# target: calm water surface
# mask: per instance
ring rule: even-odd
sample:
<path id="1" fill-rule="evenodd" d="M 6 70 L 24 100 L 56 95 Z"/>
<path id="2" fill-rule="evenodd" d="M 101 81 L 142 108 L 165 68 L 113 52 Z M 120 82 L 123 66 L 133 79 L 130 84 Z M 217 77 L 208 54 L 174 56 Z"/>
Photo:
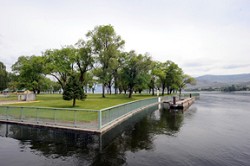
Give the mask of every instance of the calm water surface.
<path id="1" fill-rule="evenodd" d="M 165 110 L 159 110 L 158 107 L 154 107 L 138 114 L 113 130 L 103 135 L 96 135 L 88 133 L 73 132 L 23 126 L 0 124 L 0 166 L 18 166 L 37 165 L 42 166 L 53 165 L 74 165 L 78 166 L 87 165 L 144 165 L 148 166 L 155 165 L 211 165 L 218 166 L 222 165 L 243 166 L 250 166 L 250 93 L 202 93 L 199 99 L 186 112 L 169 112 Z"/>

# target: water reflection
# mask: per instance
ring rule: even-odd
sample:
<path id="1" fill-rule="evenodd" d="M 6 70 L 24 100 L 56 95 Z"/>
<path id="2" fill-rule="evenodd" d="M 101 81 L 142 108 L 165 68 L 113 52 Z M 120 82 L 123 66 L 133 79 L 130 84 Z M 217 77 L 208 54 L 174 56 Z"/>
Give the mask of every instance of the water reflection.
<path id="1" fill-rule="evenodd" d="M 175 136 L 175 135 L 180 129 L 182 125 L 184 117 L 183 111 L 173 110 L 166 110 L 163 109 L 159 110 L 146 112 L 148 116 L 144 116 L 140 121 L 136 123 L 132 126 L 128 127 L 120 134 L 106 147 L 98 155 L 94 160 L 93 165 L 122 165 L 126 163 L 126 155 L 125 155 L 127 151 L 135 152 L 143 150 L 148 151 L 155 151 L 154 143 L 154 139 L 155 135 L 162 134 L 166 134 L 171 136 Z M 141 116 L 140 114 L 146 114 L 144 112 L 137 115 L 137 118 Z M 104 137 L 110 135 L 107 132 Z M 114 133 L 115 128 L 111 133 L 112 132 Z M 121 125 L 124 126 L 124 124 Z"/>
<path id="2" fill-rule="evenodd" d="M 182 125 L 184 115 L 183 117 L 183 114 L 184 112 L 180 110 L 158 110 L 160 115 L 160 119 L 159 120 L 152 118 L 150 119 L 153 121 L 152 124 L 152 132 L 155 134 L 162 134 L 173 135 L 179 131 Z"/>
<path id="3" fill-rule="evenodd" d="M 13 125 L 7 124 L 3 124 L 0 126 L 1 130 L 0 135 L 4 137 L 10 137 L 19 140 L 19 147 L 21 151 L 25 151 L 28 147 L 33 153 L 52 159 L 57 158 L 69 157 L 73 155 L 80 155 L 84 156 L 84 160 L 88 160 L 90 163 L 93 159 L 92 155 L 98 153 L 98 147 L 99 149 L 98 140 L 98 136 L 88 133 L 75 132 L 71 132 L 63 130 L 55 130 L 43 128 L 36 128 L 25 126 Z"/>
<path id="4" fill-rule="evenodd" d="M 154 139 L 155 135 L 164 134 L 171 136 L 175 136 L 179 132 L 183 122 L 184 116 L 183 111 L 158 109 L 158 106 L 156 106 L 141 112 L 124 122 L 118 126 L 102 135 L 80 132 L 73 132 L 65 130 L 55 130 L 43 128 L 36 128 L 24 126 L 5 124 L 0 124 L 0 135 L 3 137 L 10 137 L 19 140 L 19 148 L 24 151 L 27 148 L 31 149 L 32 153 L 44 156 L 49 159 L 62 158 L 62 157 L 67 158 L 67 157 L 74 158 L 74 162 L 76 159 L 78 163 L 83 163 L 87 165 L 124 165 L 126 162 L 126 151 L 136 152 L 140 150 L 153 151 L 155 150 L 154 143 Z"/>

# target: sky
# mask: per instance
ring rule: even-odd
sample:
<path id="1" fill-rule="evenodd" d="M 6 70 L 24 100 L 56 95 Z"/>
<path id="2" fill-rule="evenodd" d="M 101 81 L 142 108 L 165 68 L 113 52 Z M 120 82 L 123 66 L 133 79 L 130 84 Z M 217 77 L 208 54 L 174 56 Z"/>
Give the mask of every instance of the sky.
<path id="1" fill-rule="evenodd" d="M 117 34 L 121 36 L 125 41 L 124 51 L 134 50 L 138 53 L 143 54 L 147 52 L 151 55 L 153 60 L 164 62 L 170 60 L 176 63 L 183 69 L 185 73 L 194 76 L 199 76 L 209 74 L 214 74 L 218 75 L 231 74 L 250 73 L 250 0 L 41 0 L 0 0 L 0 61 L 6 65 L 8 71 L 11 71 L 11 67 L 17 60 L 19 56 L 41 55 L 46 49 L 53 49 L 75 44 L 80 39 L 86 39 L 85 35 L 89 30 L 93 30 L 95 26 L 111 24 L 114 28 Z"/>

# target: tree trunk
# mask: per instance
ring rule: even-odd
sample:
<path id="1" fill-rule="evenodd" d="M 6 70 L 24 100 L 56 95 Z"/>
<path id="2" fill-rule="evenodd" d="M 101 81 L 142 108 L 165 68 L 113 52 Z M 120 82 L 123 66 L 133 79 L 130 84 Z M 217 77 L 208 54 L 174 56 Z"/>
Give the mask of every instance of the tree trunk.
<path id="1" fill-rule="evenodd" d="M 77 98 L 73 98 L 73 107 L 75 107 L 76 99 Z"/>
<path id="2" fill-rule="evenodd" d="M 118 94 L 118 88 L 117 81 L 117 77 L 114 77 L 114 84 L 115 94 Z"/>
<path id="3" fill-rule="evenodd" d="M 105 86 L 103 82 L 102 87 L 102 97 L 105 98 Z"/>
<path id="4" fill-rule="evenodd" d="M 162 84 L 162 96 L 164 96 L 165 86 L 165 84 Z"/>
<path id="5" fill-rule="evenodd" d="M 155 93 L 154 88 L 152 88 L 152 94 L 154 97 Z"/>
<path id="6" fill-rule="evenodd" d="M 181 91 L 182 91 L 180 87 L 179 92 L 179 99 L 181 99 Z"/>
<path id="7" fill-rule="evenodd" d="M 129 91 L 129 98 L 133 97 L 132 96 L 133 90 L 131 88 Z"/>
<path id="8" fill-rule="evenodd" d="M 167 94 L 170 94 L 170 89 L 167 85 Z"/>
<path id="9" fill-rule="evenodd" d="M 109 93 L 111 96 L 112 92 L 111 85 L 109 85 Z"/>

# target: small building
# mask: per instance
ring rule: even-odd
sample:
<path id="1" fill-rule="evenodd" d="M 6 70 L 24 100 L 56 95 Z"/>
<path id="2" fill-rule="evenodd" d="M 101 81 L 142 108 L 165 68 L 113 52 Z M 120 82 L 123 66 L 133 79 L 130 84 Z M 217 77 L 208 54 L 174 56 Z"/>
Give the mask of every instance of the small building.
<path id="1" fill-rule="evenodd" d="M 19 93 L 18 96 L 18 100 L 21 101 L 32 101 L 36 100 L 36 95 L 32 92 L 27 90 L 27 91 L 22 92 L 24 93 Z"/>
<path id="2" fill-rule="evenodd" d="M 2 91 L 4 95 L 5 94 L 7 94 L 12 91 L 8 88 Z"/>

